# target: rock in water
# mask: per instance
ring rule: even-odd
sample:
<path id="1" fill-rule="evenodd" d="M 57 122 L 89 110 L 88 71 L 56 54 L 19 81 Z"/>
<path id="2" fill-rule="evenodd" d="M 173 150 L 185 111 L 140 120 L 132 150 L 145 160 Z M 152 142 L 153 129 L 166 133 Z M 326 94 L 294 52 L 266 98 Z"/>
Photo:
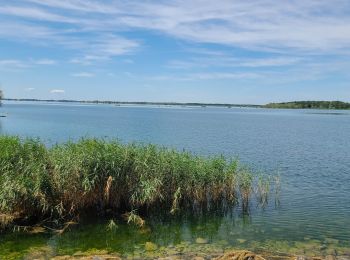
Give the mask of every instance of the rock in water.
<path id="1" fill-rule="evenodd" d="M 151 242 L 146 242 L 145 246 L 145 250 L 148 251 L 154 251 L 158 249 L 158 246 L 155 244 Z"/>
<path id="2" fill-rule="evenodd" d="M 208 242 L 208 240 L 200 237 L 199 236 L 196 240 L 196 243 L 199 244 L 207 244 Z"/>

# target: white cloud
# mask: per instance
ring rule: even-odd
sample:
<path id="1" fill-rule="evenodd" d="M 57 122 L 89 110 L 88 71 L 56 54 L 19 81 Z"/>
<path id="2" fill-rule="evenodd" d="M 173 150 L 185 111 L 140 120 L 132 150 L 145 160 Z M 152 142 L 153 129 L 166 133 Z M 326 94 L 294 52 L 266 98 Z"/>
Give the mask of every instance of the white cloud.
<path id="1" fill-rule="evenodd" d="M 56 61 L 48 59 L 37 59 L 39 60 L 31 59 L 27 60 L 23 59 L 24 60 L 14 59 L 6 59 L 4 60 L 0 60 L 0 68 L 4 70 L 10 70 L 17 71 L 31 68 L 35 66 L 48 65 L 52 65 L 56 64 Z"/>
<path id="2" fill-rule="evenodd" d="M 27 0 L 27 2 L 31 2 L 52 7 L 65 9 L 78 11 L 83 12 L 88 12 L 109 13 L 119 13 L 118 9 L 112 6 L 103 4 L 97 2 L 86 0 L 77 0 L 73 1 L 67 0 L 63 0 L 59 1 L 55 0 L 48 0 L 44 1 L 38 0 Z"/>
<path id="3" fill-rule="evenodd" d="M 105 29 L 99 30 L 89 30 L 85 32 L 85 28 L 73 29 L 50 27 L 49 24 L 43 25 L 39 25 L 32 23 L 22 23 L 18 21 L 14 22 L 4 21 L 0 17 L 0 38 L 27 43 L 44 47 L 60 46 L 62 48 L 75 50 L 80 57 L 73 59 L 73 63 L 83 63 L 90 64 L 97 61 L 107 60 L 113 57 L 131 53 L 137 50 L 140 46 L 139 41 L 123 37 L 114 32 L 106 32 L 112 30 L 111 28 L 105 31 Z M 89 37 L 81 37 L 81 33 L 85 33 L 89 33 Z M 100 24 L 97 20 L 95 24 Z"/>
<path id="4" fill-rule="evenodd" d="M 54 89 L 50 90 L 50 93 L 55 94 L 64 94 L 65 92 L 65 90 L 61 89 Z"/>
<path id="5" fill-rule="evenodd" d="M 29 65 L 24 62 L 20 60 L 12 59 L 7 59 L 5 60 L 0 60 L 0 67 L 7 68 L 24 68 L 29 67 L 27 66 Z"/>
<path id="6" fill-rule="evenodd" d="M 348 15 L 350 8 L 350 2 L 342 0 L 324 1 L 308 1 L 298 0 L 294 1 L 256 0 L 249 1 L 231 0 L 222 0 L 219 4 L 210 0 L 201 0 L 187 1 L 183 0 L 163 1 L 139 1 L 133 0 L 125 2 L 121 1 L 100 2 L 89 0 L 85 1 L 51 0 L 47 1 L 29 0 L 39 6 L 53 10 L 60 10 L 64 9 L 69 11 L 65 20 L 76 18 L 81 26 L 104 31 L 116 31 L 134 28 L 141 28 L 149 30 L 160 31 L 175 37 L 197 42 L 213 43 L 237 46 L 244 48 L 266 48 L 279 51 L 284 48 L 289 48 L 306 51 L 334 51 L 348 48 L 350 41 L 350 19 Z M 53 19 L 49 15 L 48 19 Z"/>
<path id="7" fill-rule="evenodd" d="M 199 72 L 197 73 L 190 73 L 182 75 L 158 75 L 149 77 L 146 79 L 157 81 L 190 81 L 211 80 L 230 80 L 234 79 L 237 80 L 256 79 L 262 77 L 262 74 L 256 73 L 234 72 Z"/>
<path id="8" fill-rule="evenodd" d="M 1 6 L 0 9 L 0 14 L 6 15 L 9 16 L 9 15 L 22 17 L 24 18 L 28 18 L 36 20 L 41 20 L 59 22 L 74 22 L 74 20 L 73 19 L 69 19 L 66 17 L 54 14 L 38 8 L 25 7 L 15 6 Z"/>
<path id="9" fill-rule="evenodd" d="M 124 59 L 123 62 L 128 64 L 132 64 L 135 62 L 131 59 Z"/>
<path id="10" fill-rule="evenodd" d="M 74 77 L 83 77 L 87 78 L 94 77 L 95 75 L 95 74 L 87 72 L 78 72 L 80 73 L 75 73 L 71 75 Z"/>
<path id="11" fill-rule="evenodd" d="M 133 73 L 127 71 L 122 73 L 124 74 L 124 75 L 128 77 L 132 77 L 133 75 Z"/>
<path id="12" fill-rule="evenodd" d="M 138 29 L 151 30 L 164 33 L 174 37 L 196 42 L 221 44 L 243 48 L 285 52 L 289 49 L 306 52 L 331 52 L 349 50 L 350 42 L 350 2 L 343 0 L 326 1 L 328 0 L 311 1 L 297 0 L 293 1 L 257 0 L 246 1 L 236 0 L 222 0 L 219 4 L 210 0 L 198 0 L 188 1 L 184 0 L 162 1 L 109 1 L 105 2 L 90 0 L 49 0 L 45 1 L 33 0 L 26 0 L 27 4 L 22 6 L 11 4 L 1 7 L 0 11 L 9 16 L 20 16 L 26 19 L 35 20 L 44 20 L 59 23 L 68 23 L 70 30 L 77 32 L 87 32 L 100 34 L 97 38 L 104 40 L 100 43 L 89 40 L 85 43 L 86 38 L 82 39 L 70 35 L 66 26 L 39 26 L 28 23 L 20 23 L 26 33 L 18 34 L 19 30 L 12 31 L 4 26 L 0 26 L 0 35 L 9 34 L 13 37 L 20 38 L 31 37 L 29 38 L 42 37 L 46 34 L 58 40 L 54 43 L 75 46 L 83 46 L 88 49 L 89 44 L 100 48 L 96 49 L 106 55 L 121 55 L 139 45 L 133 40 L 122 38 L 110 39 L 110 35 L 117 35 L 122 31 Z M 34 34 L 29 35 L 28 30 Z"/>
<path id="13" fill-rule="evenodd" d="M 30 92 L 35 90 L 35 88 L 31 87 L 29 87 L 25 89 L 25 91 Z"/>
<path id="14" fill-rule="evenodd" d="M 302 60 L 301 58 L 293 57 L 278 57 L 277 58 L 273 58 L 253 59 L 248 60 L 240 62 L 240 66 L 247 67 L 264 67 L 283 66 L 287 66 L 295 64 L 301 61 Z"/>
<path id="15" fill-rule="evenodd" d="M 196 73 L 190 74 L 189 78 L 195 80 L 203 80 L 222 79 L 255 79 L 259 77 L 259 74 L 255 73 L 230 73 L 216 72 L 212 72 L 210 73 Z"/>
<path id="16" fill-rule="evenodd" d="M 195 56 L 190 58 L 186 60 L 173 60 L 169 62 L 168 66 L 169 68 L 180 69 L 208 68 L 211 67 L 227 67 L 225 68 L 233 67 L 258 68 L 282 66 L 287 66 L 294 65 L 301 62 L 306 60 L 299 57 L 295 57 L 281 56 L 265 58 L 251 58 L 230 56 L 229 54 L 223 53 L 221 55 L 208 53 L 208 54 L 201 56 Z"/>
<path id="17" fill-rule="evenodd" d="M 41 59 L 33 61 L 34 64 L 39 65 L 55 65 L 57 62 L 55 60 L 47 59 Z"/>
<path id="18" fill-rule="evenodd" d="M 314 70 L 313 77 L 321 77 L 326 73 L 337 73 L 329 69 L 331 63 L 337 63 L 337 67 L 345 74 L 349 64 L 342 65 L 336 61 L 341 60 L 341 56 L 350 57 L 350 0 L 321 0 L 315 1 L 293 0 L 280 1 L 270 0 L 251 0 L 247 1 L 235 0 L 223 0 L 219 3 L 208 0 L 198 0 L 140 1 L 136 0 L 124 1 L 118 0 L 108 1 L 86 0 L 25 0 L 21 1 L 9 2 L 0 7 L 0 39 L 17 41 L 71 51 L 75 55 L 66 59 L 71 63 L 78 65 L 93 65 L 99 62 L 109 61 L 118 56 L 129 55 L 118 60 L 125 63 L 133 63 L 133 59 L 126 59 L 143 45 L 152 44 L 153 39 L 147 38 L 142 39 L 143 34 L 129 33 L 137 31 L 150 32 L 180 40 L 182 47 L 196 46 L 181 60 L 172 60 L 166 68 L 187 69 L 193 72 L 182 75 L 176 80 L 246 79 L 264 75 L 275 68 L 283 66 L 285 73 L 281 78 L 288 78 L 297 73 L 302 78 L 306 70 Z M 57 62 L 43 59 L 31 62 L 11 59 L 0 61 L 1 70 L 6 67 L 21 68 L 39 65 L 51 65 Z M 249 53 L 256 58 L 250 58 L 239 50 L 246 49 L 260 52 L 259 56 Z M 80 72 L 71 75 L 77 77 L 93 77 L 94 73 Z M 163 75 L 152 77 L 158 80 L 165 80 L 177 78 L 173 76 Z M 300 71 L 290 71 L 292 66 L 299 67 Z M 205 72 L 206 68 L 211 68 L 212 72 Z M 211 49 L 204 49 L 203 46 L 210 46 Z M 226 73 L 221 68 L 229 68 Z M 209 43 L 216 45 L 199 45 Z M 236 56 L 237 52 L 244 56 Z M 218 51 L 218 46 L 223 47 Z"/>
<path id="19" fill-rule="evenodd" d="M 70 63 L 74 64 L 87 65 L 91 65 L 95 63 L 96 62 L 109 60 L 110 58 L 111 57 L 101 56 L 90 55 L 86 55 L 82 57 L 77 57 L 69 60 Z"/>

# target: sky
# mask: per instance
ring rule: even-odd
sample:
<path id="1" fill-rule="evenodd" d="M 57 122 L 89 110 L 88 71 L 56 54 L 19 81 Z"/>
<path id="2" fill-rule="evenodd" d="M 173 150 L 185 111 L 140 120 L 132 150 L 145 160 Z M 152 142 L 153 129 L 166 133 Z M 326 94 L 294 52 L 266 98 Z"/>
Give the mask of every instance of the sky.
<path id="1" fill-rule="evenodd" d="M 218 1 L 206 0 L 130 0 L 126 1 L 112 0 L 0 0 L 0 87 L 8 98 L 69 99 L 90 100 L 139 101 L 194 102 L 256 104 L 297 100 L 335 100 L 350 101 L 350 0 L 344 0 L 222 0 Z"/>

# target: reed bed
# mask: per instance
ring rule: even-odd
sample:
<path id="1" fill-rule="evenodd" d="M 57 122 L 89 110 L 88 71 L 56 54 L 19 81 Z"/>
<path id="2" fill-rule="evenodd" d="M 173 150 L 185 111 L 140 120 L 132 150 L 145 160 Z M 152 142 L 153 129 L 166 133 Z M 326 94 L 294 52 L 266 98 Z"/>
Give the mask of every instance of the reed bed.
<path id="1" fill-rule="evenodd" d="M 44 220 L 50 220 L 63 221 L 85 212 L 93 212 L 100 214 L 111 212 L 126 216 L 127 220 L 138 222 L 141 226 L 142 220 L 137 214 L 152 209 L 163 210 L 171 214 L 176 214 L 182 210 L 194 210 L 204 208 L 210 209 L 211 205 L 235 205 L 242 204 L 246 208 L 254 183 L 254 174 L 246 169 L 241 167 L 237 160 L 228 160 L 222 156 L 206 158 L 187 152 L 182 152 L 153 145 L 133 144 L 126 144 L 116 141 L 109 141 L 97 139 L 83 139 L 77 142 L 69 142 L 48 148 L 39 139 L 22 139 L 12 136 L 0 136 L 0 229 L 7 225 L 18 222 L 37 223 Z"/>

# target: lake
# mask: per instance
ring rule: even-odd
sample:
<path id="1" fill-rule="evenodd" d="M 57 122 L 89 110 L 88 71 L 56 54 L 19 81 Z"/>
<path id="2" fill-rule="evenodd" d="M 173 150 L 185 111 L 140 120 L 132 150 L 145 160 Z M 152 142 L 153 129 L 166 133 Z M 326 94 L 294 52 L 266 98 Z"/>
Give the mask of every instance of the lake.
<path id="1" fill-rule="evenodd" d="M 22 137 L 39 137 L 48 145 L 84 137 L 116 138 L 124 142 L 134 142 L 153 143 L 206 156 L 221 154 L 227 157 L 238 157 L 240 161 L 259 172 L 281 175 L 282 189 L 277 205 L 273 199 L 266 208 L 251 207 L 250 216 L 243 216 L 238 208 L 225 215 L 215 214 L 199 217 L 187 216 L 165 219 L 151 218 L 146 220 L 150 229 L 144 232 L 126 225 L 121 221 L 116 232 L 106 232 L 106 222 L 92 223 L 88 220 L 72 228 L 62 235 L 42 234 L 33 235 L 18 233 L 0 235 L 0 259 L 26 255 L 32 248 L 47 246 L 56 254 L 68 254 L 93 248 L 137 255 L 142 255 L 144 242 L 151 241 L 165 248 L 183 244 L 188 246 L 198 244 L 195 239 L 204 238 L 208 247 L 236 247 L 276 251 L 287 251 L 294 253 L 325 254 L 334 250 L 350 254 L 350 111 L 306 110 L 280 110 L 247 108 L 178 107 L 123 106 L 52 103 L 6 102 L 0 109 L 0 114 L 7 114 L 6 118 L 0 118 L 0 134 L 18 135 Z"/>

